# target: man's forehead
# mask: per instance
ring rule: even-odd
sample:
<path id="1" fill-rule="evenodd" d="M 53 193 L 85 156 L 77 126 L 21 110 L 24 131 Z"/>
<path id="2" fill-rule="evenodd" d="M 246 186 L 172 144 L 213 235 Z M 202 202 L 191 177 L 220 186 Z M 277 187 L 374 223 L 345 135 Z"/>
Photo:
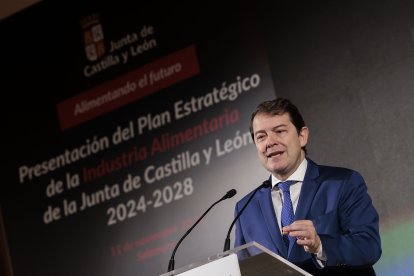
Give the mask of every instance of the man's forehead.
<path id="1" fill-rule="evenodd" d="M 260 113 L 255 116 L 254 121 L 259 121 L 260 119 L 264 119 L 274 121 L 291 121 L 289 113 L 285 112 L 285 113 L 276 114 L 264 113 Z"/>
<path id="2" fill-rule="evenodd" d="M 261 127 L 265 127 L 263 126 L 274 128 L 284 126 L 292 125 L 289 114 L 287 113 L 282 114 L 278 115 L 267 114 L 263 113 L 255 117 L 254 121 L 253 122 L 253 128 L 255 129 L 260 126 Z"/>

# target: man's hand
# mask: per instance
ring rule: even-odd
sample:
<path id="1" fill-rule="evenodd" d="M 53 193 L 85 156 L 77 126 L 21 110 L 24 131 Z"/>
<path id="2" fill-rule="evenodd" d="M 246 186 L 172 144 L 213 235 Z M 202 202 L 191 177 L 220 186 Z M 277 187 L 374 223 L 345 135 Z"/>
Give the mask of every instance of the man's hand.
<path id="1" fill-rule="evenodd" d="M 317 254 L 321 244 L 321 241 L 311 220 L 297 220 L 299 221 L 294 221 L 291 225 L 283 227 L 282 230 L 283 235 L 289 235 L 293 237 L 297 238 L 297 244 L 304 246 L 304 251 L 312 253 Z"/>

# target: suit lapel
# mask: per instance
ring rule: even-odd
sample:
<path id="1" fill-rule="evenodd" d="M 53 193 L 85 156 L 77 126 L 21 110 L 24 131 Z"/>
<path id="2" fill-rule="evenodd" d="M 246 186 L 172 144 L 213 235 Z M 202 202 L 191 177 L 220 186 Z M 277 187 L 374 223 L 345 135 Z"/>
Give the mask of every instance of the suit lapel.
<path id="1" fill-rule="evenodd" d="M 319 170 L 317 165 L 312 161 L 308 158 L 308 165 L 305 176 L 303 181 L 296 211 L 294 220 L 300 220 L 307 219 L 307 216 L 316 193 L 320 184 L 320 183 L 317 179 L 319 175 Z M 289 255 L 290 255 L 294 244 L 290 244 L 289 249 Z M 296 250 L 291 254 L 294 255 Z M 293 248 L 299 249 L 299 247 L 295 247 Z"/>
<path id="2" fill-rule="evenodd" d="M 295 220 L 299 220 L 306 219 L 307 215 L 309 211 L 315 195 L 318 189 L 320 183 L 316 180 L 319 175 L 319 170 L 317 165 L 312 161 L 308 158 L 308 165 L 304 180 L 302 184 L 301 190 L 295 215 Z"/>
<path id="3" fill-rule="evenodd" d="M 284 243 L 283 239 L 281 235 L 281 231 L 279 228 L 276 217 L 273 204 L 271 197 L 271 189 L 269 188 L 259 190 L 259 198 L 258 200 L 270 237 L 272 242 L 276 247 L 278 251 L 276 253 L 286 258 L 287 258 L 287 250 Z"/>

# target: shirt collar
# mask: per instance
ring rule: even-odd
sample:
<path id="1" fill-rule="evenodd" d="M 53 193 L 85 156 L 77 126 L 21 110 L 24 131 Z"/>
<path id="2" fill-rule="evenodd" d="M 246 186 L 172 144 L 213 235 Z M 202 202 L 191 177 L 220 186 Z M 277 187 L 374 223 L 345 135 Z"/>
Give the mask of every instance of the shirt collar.
<path id="1" fill-rule="evenodd" d="M 307 159 L 305 157 L 304 159 L 294 173 L 287 178 L 287 180 L 290 180 L 299 182 L 303 182 L 305 175 L 308 163 Z M 282 182 L 282 180 L 280 180 L 274 176 L 273 175 L 271 176 L 272 180 L 272 188 L 273 188 L 280 182 Z"/>

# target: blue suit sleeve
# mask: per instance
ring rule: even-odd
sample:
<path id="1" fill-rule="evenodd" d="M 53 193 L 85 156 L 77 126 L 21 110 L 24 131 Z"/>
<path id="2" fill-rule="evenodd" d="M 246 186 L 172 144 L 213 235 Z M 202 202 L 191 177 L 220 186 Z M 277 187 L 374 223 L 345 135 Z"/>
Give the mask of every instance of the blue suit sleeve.
<path id="1" fill-rule="evenodd" d="M 370 197 L 367 192 L 367 187 L 362 177 L 359 173 L 353 171 L 343 185 L 339 191 L 337 210 L 326 214 L 313 220 L 317 231 L 320 237 L 324 251 L 327 257 L 327 266 L 358 266 L 373 265 L 380 257 L 382 252 L 379 231 L 379 216 L 373 205 Z M 337 226 L 333 226 L 332 221 L 337 219 Z"/>

